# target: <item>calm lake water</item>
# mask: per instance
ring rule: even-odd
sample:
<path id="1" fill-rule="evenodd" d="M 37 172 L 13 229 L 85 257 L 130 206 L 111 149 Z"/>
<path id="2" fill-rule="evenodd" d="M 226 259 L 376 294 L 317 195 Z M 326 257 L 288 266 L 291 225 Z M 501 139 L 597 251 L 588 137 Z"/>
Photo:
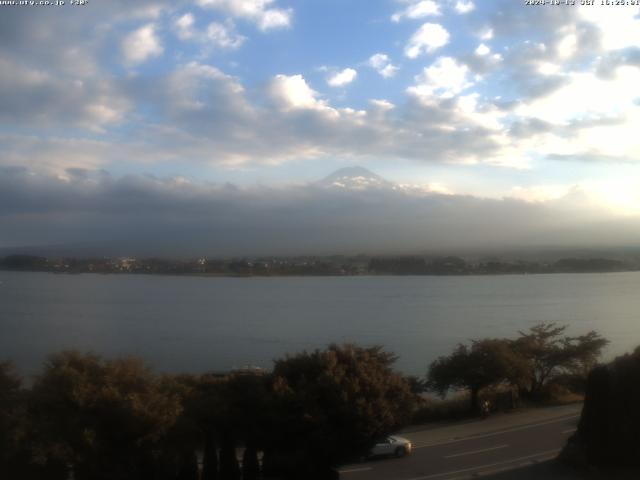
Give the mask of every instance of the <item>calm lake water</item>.
<path id="1" fill-rule="evenodd" d="M 569 334 L 581 334 L 594 328 L 612 342 L 606 353 L 607 359 L 640 345 L 640 273 L 579 274 L 461 277 L 215 278 L 127 275 L 65 275 L 0 271 L 0 359 L 12 359 L 24 374 L 37 371 L 48 353 L 70 348 L 89 350 L 108 356 L 133 354 L 144 358 L 156 369 L 169 372 L 219 370 L 251 364 L 271 368 L 273 359 L 289 353 L 323 347 L 332 342 L 354 342 L 364 345 L 380 344 L 399 355 L 397 368 L 409 374 L 423 374 L 434 357 L 447 353 L 458 343 L 474 338 L 512 336 L 541 320 L 570 325 Z"/>

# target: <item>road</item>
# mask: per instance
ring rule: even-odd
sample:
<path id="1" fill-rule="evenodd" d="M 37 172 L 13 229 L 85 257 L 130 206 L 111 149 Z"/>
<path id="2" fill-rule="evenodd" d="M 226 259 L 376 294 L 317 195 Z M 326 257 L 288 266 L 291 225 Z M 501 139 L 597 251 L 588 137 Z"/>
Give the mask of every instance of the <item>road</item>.
<path id="1" fill-rule="evenodd" d="M 582 405 L 565 406 L 531 410 L 526 412 L 497 415 L 485 420 L 454 424 L 423 430 L 416 430 L 399 435 L 411 440 L 414 446 L 412 454 L 404 458 L 381 459 L 345 466 L 340 469 L 340 479 L 348 480 L 443 480 L 475 478 L 545 461 L 555 457 L 575 430 Z"/>

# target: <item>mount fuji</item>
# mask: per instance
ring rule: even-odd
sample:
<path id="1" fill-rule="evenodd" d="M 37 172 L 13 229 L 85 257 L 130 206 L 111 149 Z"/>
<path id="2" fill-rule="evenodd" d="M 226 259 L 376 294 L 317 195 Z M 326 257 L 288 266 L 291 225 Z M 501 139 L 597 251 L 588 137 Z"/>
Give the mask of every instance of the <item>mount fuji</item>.
<path id="1" fill-rule="evenodd" d="M 364 190 L 377 189 L 392 190 L 396 188 L 396 185 L 386 180 L 380 176 L 363 167 L 356 166 L 350 167 L 342 168 L 334 172 L 323 179 L 314 184 L 320 187 L 338 189 L 360 191 Z"/>

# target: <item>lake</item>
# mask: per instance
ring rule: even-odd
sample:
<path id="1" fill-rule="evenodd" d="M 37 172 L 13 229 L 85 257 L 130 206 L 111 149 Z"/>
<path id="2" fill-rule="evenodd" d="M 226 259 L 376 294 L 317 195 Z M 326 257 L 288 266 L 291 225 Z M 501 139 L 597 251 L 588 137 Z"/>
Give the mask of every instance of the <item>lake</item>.
<path id="1" fill-rule="evenodd" d="M 110 356 L 137 354 L 160 372 L 200 372 L 252 365 L 270 368 L 274 358 L 307 349 L 321 348 L 332 342 L 354 342 L 364 345 L 380 344 L 399 355 L 396 367 L 407 374 L 424 374 L 431 360 L 448 352 L 459 342 L 486 337 L 511 337 L 541 320 L 570 325 L 568 333 L 577 335 L 595 329 L 612 342 L 606 351 L 607 359 L 640 345 L 640 273 L 435 277 L 377 277 L 233 278 L 31 273 L 0 271 L 0 360 L 11 359 L 22 373 L 35 373 L 49 353 L 71 348 L 91 351 Z"/>

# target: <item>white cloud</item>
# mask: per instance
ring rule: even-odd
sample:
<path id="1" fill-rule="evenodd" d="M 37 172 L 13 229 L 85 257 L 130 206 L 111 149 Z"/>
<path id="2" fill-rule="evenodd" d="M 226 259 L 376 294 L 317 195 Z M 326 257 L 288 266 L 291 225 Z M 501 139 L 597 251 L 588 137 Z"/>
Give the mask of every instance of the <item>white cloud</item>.
<path id="1" fill-rule="evenodd" d="M 309 86 L 302 75 L 294 75 L 290 76 L 279 74 L 272 81 L 270 87 L 270 92 L 272 96 L 284 110 L 309 109 L 323 110 L 328 108 L 325 101 L 317 99 L 318 93 Z"/>
<path id="2" fill-rule="evenodd" d="M 519 186 L 514 187 L 508 196 L 526 201 L 531 203 L 546 204 L 552 207 L 588 207 L 599 209 L 605 208 L 617 215 L 623 216 L 630 215 L 636 215 L 640 213 L 640 197 L 635 180 L 614 176 L 613 178 L 595 179 L 585 179 L 578 184 L 566 185 L 537 185 L 525 187 Z"/>
<path id="3" fill-rule="evenodd" d="M 488 55 L 491 51 L 489 47 L 488 46 L 484 44 L 480 44 L 477 48 L 476 47 L 475 54 L 480 56 L 484 56 Z"/>
<path id="4" fill-rule="evenodd" d="M 408 89 L 409 93 L 422 97 L 430 97 L 435 95 L 444 98 L 450 98 L 459 93 L 473 84 L 468 78 L 469 70 L 467 66 L 459 63 L 454 59 L 450 57 L 440 57 L 430 66 L 425 68 L 421 74 L 415 77 L 416 85 Z"/>
<path id="5" fill-rule="evenodd" d="M 547 76 L 557 75 L 561 73 L 561 66 L 557 64 L 549 62 L 539 62 L 536 70 L 539 74 Z"/>
<path id="6" fill-rule="evenodd" d="M 126 63 L 131 64 L 139 64 L 151 58 L 160 56 L 164 50 L 159 38 L 156 35 L 154 24 L 147 24 L 126 36 L 121 45 L 122 50 Z"/>
<path id="7" fill-rule="evenodd" d="M 392 22 L 398 22 L 404 18 L 415 19 L 423 18 L 429 16 L 438 16 L 442 14 L 439 6 L 434 0 L 423 0 L 412 3 L 403 10 L 395 13 L 391 17 Z"/>
<path id="8" fill-rule="evenodd" d="M 174 131 L 179 124 L 185 126 L 183 134 L 190 135 L 198 129 L 206 132 L 211 124 L 217 123 L 216 133 L 221 136 L 229 135 L 231 124 L 237 125 L 250 122 L 254 114 L 253 107 L 244 99 L 244 89 L 238 80 L 224 73 L 215 67 L 195 62 L 191 62 L 178 68 L 168 77 L 163 86 L 164 108 L 166 114 L 165 121 Z M 161 137 L 167 136 L 167 132 L 158 132 Z M 178 139 L 177 144 L 185 139 Z"/>
<path id="9" fill-rule="evenodd" d="M 533 129 L 528 138 L 516 142 L 517 147 L 523 151 L 529 151 L 555 159 L 591 162 L 629 162 L 640 158 L 640 147 L 637 141 L 637 133 L 640 126 L 640 111 L 628 93 L 640 82 L 640 69 L 626 66 L 618 68 L 611 79 L 602 79 L 591 73 L 577 73 L 564 75 L 562 86 L 550 94 L 519 105 L 513 112 L 521 119 L 550 126 L 543 129 Z"/>
<path id="10" fill-rule="evenodd" d="M 212 22 L 208 27 L 206 33 L 206 38 L 216 46 L 226 49 L 235 49 L 240 47 L 247 38 L 236 33 L 233 28 L 233 24 L 227 25 L 229 26 L 216 22 Z"/>
<path id="11" fill-rule="evenodd" d="M 293 9 L 287 9 L 269 8 L 270 5 L 274 3 L 274 0 L 196 0 L 199 6 L 218 9 L 226 12 L 235 17 L 244 19 L 253 22 L 263 31 L 274 29 L 289 27 L 293 14 Z"/>
<path id="12" fill-rule="evenodd" d="M 575 33 L 570 33 L 562 37 L 556 46 L 558 56 L 562 59 L 566 59 L 572 56 L 576 53 L 578 45 L 578 39 Z"/>
<path id="13" fill-rule="evenodd" d="M 569 194 L 574 186 L 558 185 L 535 185 L 526 187 L 520 186 L 514 186 L 508 196 L 512 198 L 520 199 L 530 203 L 543 203 L 552 200 L 557 200 Z"/>
<path id="14" fill-rule="evenodd" d="M 352 82 L 356 79 L 357 75 L 357 71 L 351 68 L 345 68 L 345 69 L 330 76 L 327 81 L 328 85 L 333 87 L 337 87 L 344 86 Z"/>
<path id="15" fill-rule="evenodd" d="M 394 76 L 396 76 L 395 75 L 399 69 L 400 68 L 391 64 L 388 64 L 383 68 L 379 71 L 380 75 L 384 77 L 385 78 L 390 78 Z"/>
<path id="16" fill-rule="evenodd" d="M 455 104 L 457 113 L 461 121 L 465 122 L 469 125 L 481 126 L 492 131 L 492 134 L 498 135 L 497 139 L 501 142 L 504 140 L 503 136 L 505 131 L 504 124 L 504 120 L 508 114 L 500 110 L 490 103 L 481 104 L 479 93 L 469 93 L 471 94 L 457 96 Z M 508 163 L 503 159 L 498 160 L 499 154 L 496 158 L 489 160 L 495 164 L 504 164 Z M 523 165 L 514 159 L 511 166 L 522 169 Z"/>
<path id="17" fill-rule="evenodd" d="M 376 53 L 369 58 L 369 65 L 373 68 L 377 70 L 382 68 L 390 62 L 388 55 L 381 53 Z"/>
<path id="18" fill-rule="evenodd" d="M 475 8 L 475 4 L 471 1 L 457 0 L 455 6 L 455 10 L 460 14 L 465 14 L 470 12 L 474 10 Z"/>
<path id="19" fill-rule="evenodd" d="M 87 128 L 96 132 L 111 124 L 121 122 L 132 105 L 112 81 L 95 78 L 89 81 L 55 72 L 33 69 L 19 63 L 7 61 L 0 56 L 0 103 L 3 107 L 0 111 L 0 124 L 7 122 L 12 126 L 24 121 L 29 127 L 44 126 L 50 129 L 67 126 Z M 21 89 L 16 89 L 12 86 L 19 84 Z"/>
<path id="20" fill-rule="evenodd" d="M 224 23 L 216 22 L 210 23 L 205 31 L 200 31 L 195 28 L 195 19 L 192 13 L 186 13 L 180 17 L 174 22 L 174 26 L 177 36 L 182 40 L 194 40 L 204 45 L 204 53 L 212 46 L 223 49 L 237 49 L 246 41 L 246 37 L 241 35 L 236 32 L 234 23 L 230 20 Z"/>
<path id="21" fill-rule="evenodd" d="M 590 8 L 583 8 L 577 9 L 579 17 L 595 25 L 600 31 L 602 35 L 602 46 L 607 50 L 615 50 L 630 47 L 636 47 L 640 46 L 640 6 L 627 6 L 620 8 L 614 8 L 610 6 L 602 6 L 598 5 Z"/>
<path id="22" fill-rule="evenodd" d="M 387 78 L 393 77 L 397 72 L 399 68 L 391 63 L 388 55 L 381 53 L 376 53 L 369 58 L 368 65 L 372 68 L 376 70 L 382 77 Z"/>
<path id="23" fill-rule="evenodd" d="M 270 9 L 265 11 L 261 16 L 258 24 L 260 29 L 264 31 L 272 29 L 283 28 L 290 26 L 291 19 L 293 10 L 289 9 L 285 10 L 277 9 Z"/>
<path id="24" fill-rule="evenodd" d="M 386 100 L 382 99 L 372 99 L 371 101 L 370 99 L 370 104 L 379 110 L 386 111 L 387 111 L 391 110 L 395 108 L 394 104 Z"/>
<path id="25" fill-rule="evenodd" d="M 405 55 L 410 58 L 414 59 L 424 53 L 430 53 L 447 44 L 450 37 L 449 32 L 439 24 L 429 23 L 425 23 L 413 34 L 405 48 Z"/>
<path id="26" fill-rule="evenodd" d="M 186 13 L 177 19 L 174 24 L 178 37 L 182 40 L 187 40 L 193 38 L 195 34 L 194 28 L 195 20 L 194 16 L 190 13 Z"/>
<path id="27" fill-rule="evenodd" d="M 121 121 L 125 112 L 125 108 L 121 105 L 113 105 L 99 99 L 96 99 L 94 102 L 90 103 L 85 106 L 85 112 L 92 123 L 90 126 L 96 131 L 102 131 L 99 125 L 117 123 Z"/>
<path id="28" fill-rule="evenodd" d="M 561 125 L 571 121 L 588 118 L 603 118 L 624 115 L 630 115 L 639 109 L 633 102 L 633 98 L 629 93 L 640 80 L 640 70 L 632 67 L 619 67 L 613 79 L 601 79 L 591 73 L 578 73 L 567 75 L 564 81 L 564 85 L 549 95 L 527 102 L 523 102 L 515 111 L 520 115 L 526 117 L 534 117 L 550 123 Z"/>
<path id="29" fill-rule="evenodd" d="M 494 32 L 492 28 L 487 28 L 481 32 L 480 31 L 479 36 L 481 40 L 491 40 L 494 36 Z"/>

